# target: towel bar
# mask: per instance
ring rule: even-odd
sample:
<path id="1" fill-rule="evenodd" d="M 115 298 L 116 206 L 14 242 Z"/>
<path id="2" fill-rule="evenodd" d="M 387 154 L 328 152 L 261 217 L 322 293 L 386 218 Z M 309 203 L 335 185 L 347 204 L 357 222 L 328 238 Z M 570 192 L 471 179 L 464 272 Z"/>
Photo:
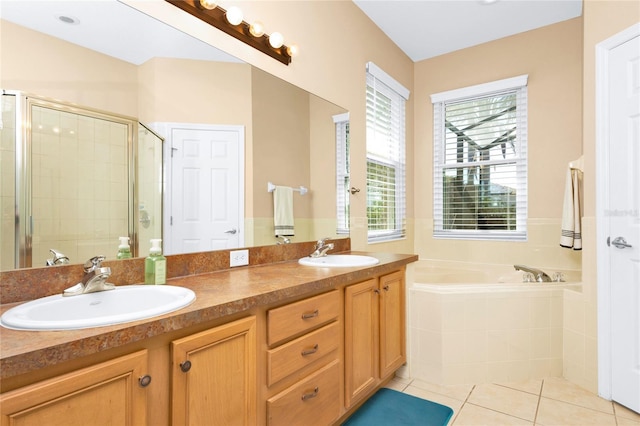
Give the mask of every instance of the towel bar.
<path id="1" fill-rule="evenodd" d="M 293 191 L 300 192 L 301 195 L 305 195 L 308 191 L 307 187 L 301 186 L 298 188 L 292 188 Z M 277 186 L 270 182 L 268 182 L 268 189 L 267 187 L 268 192 L 272 192 L 274 191 L 276 187 Z"/>

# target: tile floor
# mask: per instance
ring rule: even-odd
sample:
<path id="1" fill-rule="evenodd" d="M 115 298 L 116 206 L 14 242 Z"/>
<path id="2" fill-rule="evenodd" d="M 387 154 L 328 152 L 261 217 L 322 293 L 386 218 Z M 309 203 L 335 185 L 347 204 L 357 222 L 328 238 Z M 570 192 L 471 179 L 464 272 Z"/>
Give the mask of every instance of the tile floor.
<path id="1" fill-rule="evenodd" d="M 640 415 L 616 403 L 605 400 L 561 378 L 550 378 L 517 383 L 506 383 L 442 386 L 411 379 L 394 378 L 387 387 L 418 397 L 452 407 L 454 414 L 448 426 L 470 426 L 489 425 L 493 426 L 512 425 L 534 425 L 553 426 L 586 425 L 611 426 L 640 425 Z"/>

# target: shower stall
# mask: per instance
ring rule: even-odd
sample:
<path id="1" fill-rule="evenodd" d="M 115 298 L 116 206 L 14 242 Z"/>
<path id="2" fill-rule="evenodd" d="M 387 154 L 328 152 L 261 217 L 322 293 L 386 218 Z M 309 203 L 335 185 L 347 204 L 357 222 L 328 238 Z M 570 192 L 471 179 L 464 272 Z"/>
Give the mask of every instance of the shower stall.
<path id="1" fill-rule="evenodd" d="M 104 255 L 109 259 L 115 259 L 120 236 L 129 236 L 133 255 L 146 255 L 150 238 L 162 238 L 162 138 L 135 119 L 19 92 L 3 91 L 0 154 L 0 205 L 1 213 L 0 236 L 0 270 L 42 266 L 52 257 L 51 250 L 63 253 L 73 263 L 81 263 L 96 255 Z"/>

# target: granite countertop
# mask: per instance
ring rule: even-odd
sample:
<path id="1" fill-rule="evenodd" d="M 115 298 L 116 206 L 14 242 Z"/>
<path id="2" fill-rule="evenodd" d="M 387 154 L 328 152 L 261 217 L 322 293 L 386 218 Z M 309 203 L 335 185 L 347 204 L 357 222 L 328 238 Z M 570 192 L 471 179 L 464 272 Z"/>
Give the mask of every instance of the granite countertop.
<path id="1" fill-rule="evenodd" d="M 0 339 L 2 346 L 0 353 L 0 379 L 8 378 L 60 363 L 181 329 L 255 308 L 284 302 L 334 288 L 338 286 L 394 271 L 418 259 L 417 255 L 382 253 L 351 252 L 375 257 L 381 260 L 379 264 L 367 267 L 339 268 L 322 268 L 302 266 L 295 261 L 288 261 L 256 266 L 243 267 L 170 279 L 166 284 L 191 288 L 196 294 L 196 300 L 190 305 L 174 312 L 144 320 L 110 326 L 68 331 L 18 331 L 0 327 Z M 16 305 L 0 305 L 0 313 Z"/>

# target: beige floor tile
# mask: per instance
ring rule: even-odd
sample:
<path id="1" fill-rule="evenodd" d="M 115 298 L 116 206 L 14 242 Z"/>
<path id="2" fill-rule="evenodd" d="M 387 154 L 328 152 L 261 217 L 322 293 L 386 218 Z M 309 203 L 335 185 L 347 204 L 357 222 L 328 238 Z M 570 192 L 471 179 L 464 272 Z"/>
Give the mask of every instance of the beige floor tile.
<path id="1" fill-rule="evenodd" d="M 530 421 L 534 421 L 539 397 L 535 395 L 517 390 L 504 387 L 493 384 L 476 385 L 468 399 L 470 403 L 506 414 Z"/>
<path id="2" fill-rule="evenodd" d="M 530 426 L 534 423 L 522 419 L 501 413 L 485 408 L 474 405 L 466 402 L 462 409 L 451 424 L 453 426 L 506 426 L 517 425 Z"/>
<path id="3" fill-rule="evenodd" d="M 525 381 L 519 382 L 499 383 L 495 383 L 498 385 L 517 390 L 537 395 L 540 395 L 541 390 L 542 386 L 542 380 L 538 379 L 533 379 Z"/>
<path id="4" fill-rule="evenodd" d="M 440 404 L 444 405 L 452 409 L 454 412 L 449 423 L 452 424 L 455 419 L 460 411 L 461 407 L 463 406 L 464 402 L 456 399 L 445 396 L 444 395 L 432 392 L 411 385 L 403 392 L 413 396 L 431 401 Z"/>
<path id="5" fill-rule="evenodd" d="M 389 381 L 385 386 L 387 388 L 395 390 L 401 392 L 403 392 L 409 385 L 411 381 L 409 380 L 398 379 L 394 378 Z"/>
<path id="6" fill-rule="evenodd" d="M 630 419 L 622 417 L 616 417 L 617 423 L 618 426 L 636 426 L 640 425 L 640 421 Z"/>
<path id="7" fill-rule="evenodd" d="M 544 380 L 542 390 L 542 396 L 548 398 L 571 403 L 577 405 L 611 414 L 613 414 L 613 406 L 611 402 L 599 397 L 588 391 L 562 378 L 548 378 Z"/>
<path id="8" fill-rule="evenodd" d="M 410 384 L 415 387 L 436 393 L 452 398 L 462 401 L 466 400 L 473 388 L 473 385 L 441 385 L 433 384 L 419 380 L 415 380 Z"/>
<path id="9" fill-rule="evenodd" d="M 640 422 L 640 414 L 633 411 L 619 404 L 614 402 L 613 404 L 614 406 L 614 410 L 616 417 L 620 418 L 620 417 L 628 419 L 635 420 L 636 422 Z"/>
<path id="10" fill-rule="evenodd" d="M 614 415 L 568 403 L 542 397 L 540 403 L 536 419 L 536 425 L 545 426 L 585 426 L 589 425 L 606 426 L 616 426 L 616 420 Z"/>

